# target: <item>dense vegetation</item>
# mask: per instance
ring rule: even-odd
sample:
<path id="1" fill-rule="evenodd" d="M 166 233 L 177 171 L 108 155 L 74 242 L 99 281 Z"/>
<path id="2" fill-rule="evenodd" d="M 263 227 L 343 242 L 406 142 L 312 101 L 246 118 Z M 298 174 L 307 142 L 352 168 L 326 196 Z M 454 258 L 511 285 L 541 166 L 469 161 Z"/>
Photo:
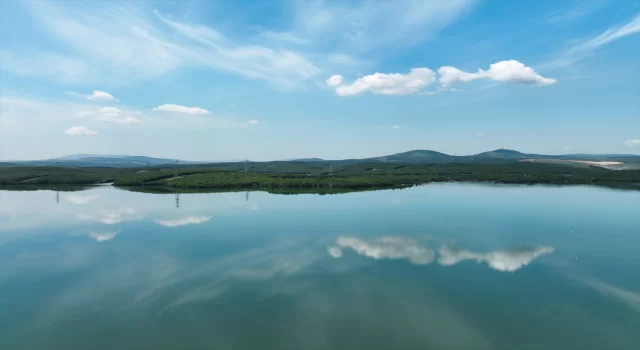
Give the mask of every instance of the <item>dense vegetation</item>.
<path id="1" fill-rule="evenodd" d="M 107 183 L 112 183 L 117 186 L 137 187 L 142 186 L 187 188 L 192 189 L 297 189 L 301 190 L 336 189 L 354 189 L 402 187 L 431 182 L 454 181 L 481 181 L 503 183 L 611 184 L 640 184 L 640 170 L 621 170 L 615 171 L 596 167 L 556 164 L 516 162 L 499 164 L 457 163 L 441 164 L 389 163 L 333 164 L 309 161 L 281 161 L 253 163 L 227 163 L 183 166 L 178 169 L 169 166 L 144 168 L 97 168 L 22 166 L 0 167 L 0 184 L 6 186 L 22 186 L 72 184 L 81 185 Z"/>

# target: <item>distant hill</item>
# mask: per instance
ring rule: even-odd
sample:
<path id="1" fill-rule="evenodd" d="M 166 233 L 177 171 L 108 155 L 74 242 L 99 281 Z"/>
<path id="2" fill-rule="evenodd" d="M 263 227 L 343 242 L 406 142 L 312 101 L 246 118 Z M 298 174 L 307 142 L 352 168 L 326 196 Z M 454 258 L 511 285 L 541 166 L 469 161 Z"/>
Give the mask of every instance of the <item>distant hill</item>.
<path id="1" fill-rule="evenodd" d="M 47 160 L 25 161 L 14 161 L 15 164 L 41 166 L 62 166 L 85 167 L 111 167 L 116 168 L 133 167 L 157 166 L 174 164 L 176 160 L 172 159 L 157 158 L 144 156 L 107 155 L 77 154 Z M 203 164 L 206 162 L 200 162 L 179 160 L 179 164 Z"/>
<path id="2" fill-rule="evenodd" d="M 640 155 L 608 154 L 599 155 L 587 154 L 551 155 L 527 154 L 514 150 L 504 149 L 498 149 L 473 155 L 457 156 L 430 150 L 414 150 L 383 156 L 358 159 L 326 160 L 318 158 L 307 158 L 283 160 L 271 162 L 256 162 L 260 163 L 316 163 L 321 167 L 330 163 L 348 165 L 353 164 L 376 163 L 432 164 L 440 164 L 455 163 L 500 164 L 526 161 L 563 163 L 567 164 L 587 166 L 594 165 L 583 162 L 617 162 L 625 164 L 612 166 L 625 169 L 629 164 L 633 168 L 640 167 Z M 33 161 L 13 161 L 0 163 L 0 167 L 15 164 L 46 166 L 105 167 L 121 168 L 155 166 L 173 166 L 175 160 L 171 159 L 140 156 L 76 154 L 53 159 Z M 180 165 L 194 165 L 224 163 L 233 163 L 237 161 L 201 161 L 203 162 L 179 160 Z M 243 159 L 236 162 L 244 162 Z"/>
<path id="3" fill-rule="evenodd" d="M 130 157 L 126 155 L 106 155 L 84 154 L 73 154 L 75 155 L 70 155 L 49 159 L 52 160 L 78 160 L 86 158 L 119 158 Z"/>

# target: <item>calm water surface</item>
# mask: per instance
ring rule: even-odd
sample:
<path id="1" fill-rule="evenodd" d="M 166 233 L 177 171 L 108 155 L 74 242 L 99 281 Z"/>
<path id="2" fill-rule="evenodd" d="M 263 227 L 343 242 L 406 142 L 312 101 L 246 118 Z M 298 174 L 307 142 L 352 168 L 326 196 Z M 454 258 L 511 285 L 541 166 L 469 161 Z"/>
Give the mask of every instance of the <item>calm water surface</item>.
<path id="1" fill-rule="evenodd" d="M 640 349 L 640 192 L 586 187 L 500 186 L 460 184 L 435 184 L 416 188 L 335 195 L 274 195 L 263 192 L 196 194 L 143 194 L 102 187 L 76 192 L 32 191 L 0 191 L 0 349 L 477 349 Z"/>

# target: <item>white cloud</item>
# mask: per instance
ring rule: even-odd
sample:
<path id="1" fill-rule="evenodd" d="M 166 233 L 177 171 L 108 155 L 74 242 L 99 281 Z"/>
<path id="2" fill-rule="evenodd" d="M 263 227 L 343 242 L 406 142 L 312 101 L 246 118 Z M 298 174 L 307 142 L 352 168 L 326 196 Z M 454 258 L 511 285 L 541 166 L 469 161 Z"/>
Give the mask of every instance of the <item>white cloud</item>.
<path id="1" fill-rule="evenodd" d="M 118 101 L 114 96 L 106 92 L 101 91 L 97 90 L 94 90 L 91 94 L 85 97 L 86 99 L 96 101 Z"/>
<path id="2" fill-rule="evenodd" d="M 479 79 L 488 79 L 496 81 L 524 84 L 549 85 L 556 83 L 556 80 L 551 78 L 545 78 L 538 74 L 530 67 L 526 66 L 520 62 L 515 60 L 505 60 L 490 65 L 488 70 L 479 69 L 477 73 L 471 73 L 462 71 L 454 67 L 446 66 L 439 68 L 438 72 L 440 76 L 439 81 L 442 86 L 446 88 L 460 82 L 467 82 Z"/>
<path id="3" fill-rule="evenodd" d="M 211 217 L 199 216 L 189 216 L 189 217 L 167 220 L 156 220 L 155 222 L 163 226 L 170 227 L 176 227 L 188 225 L 193 224 L 200 224 L 209 221 Z"/>
<path id="4" fill-rule="evenodd" d="M 338 80 L 335 75 L 327 79 L 327 84 L 336 88 L 336 93 L 341 96 L 356 95 L 368 91 L 376 94 L 393 95 L 402 95 L 413 94 L 419 92 L 426 86 L 435 81 L 435 72 L 427 68 L 414 68 L 407 74 L 401 74 L 397 73 L 389 74 L 377 73 L 365 76 L 356 80 L 351 84 L 334 85 Z"/>
<path id="5" fill-rule="evenodd" d="M 326 84 L 331 87 L 336 87 L 342 84 L 343 77 L 340 75 L 333 75 L 326 80 Z"/>
<path id="6" fill-rule="evenodd" d="M 487 264 L 492 268 L 499 271 L 508 272 L 513 272 L 527 265 L 536 258 L 544 254 L 548 254 L 553 252 L 553 248 L 548 246 L 534 247 L 501 251 L 493 251 L 486 253 L 480 253 L 467 250 L 457 250 L 448 246 L 442 246 L 439 250 L 439 254 L 438 263 L 443 266 L 450 266 L 466 260 L 474 260 L 479 263 L 483 262 Z"/>
<path id="7" fill-rule="evenodd" d="M 85 135 L 94 135 L 98 134 L 98 132 L 94 130 L 92 130 L 84 126 L 75 126 L 66 130 L 65 133 L 72 136 Z"/>
<path id="8" fill-rule="evenodd" d="M 66 197 L 67 200 L 75 204 L 84 205 L 82 204 L 87 204 L 99 198 L 99 195 L 70 195 Z"/>
<path id="9" fill-rule="evenodd" d="M 440 76 L 439 81 L 441 85 L 445 87 L 449 87 L 458 82 L 467 82 L 481 78 L 479 74 L 475 73 L 470 73 L 462 71 L 454 67 L 449 66 L 445 66 L 438 69 L 438 73 Z"/>
<path id="10" fill-rule="evenodd" d="M 393 129 L 398 129 L 402 127 L 398 125 L 394 125 L 390 127 Z"/>
<path id="11" fill-rule="evenodd" d="M 435 254 L 431 249 L 421 246 L 415 239 L 407 237 L 386 237 L 376 238 L 368 241 L 357 237 L 345 236 L 340 236 L 336 241 L 338 248 L 350 248 L 358 254 L 378 260 L 381 259 L 405 259 L 414 264 L 428 264 L 433 261 Z"/>
<path id="12" fill-rule="evenodd" d="M 515 60 L 508 60 L 502 61 L 490 65 L 490 69 L 486 71 L 479 70 L 479 74 L 492 80 L 506 82 L 511 82 L 525 84 L 529 84 L 546 85 L 555 84 L 557 80 L 550 78 L 545 78 L 536 73 L 533 69 Z"/>
<path id="13" fill-rule="evenodd" d="M 640 145 L 640 139 L 630 139 L 622 142 L 628 146 L 633 146 Z"/>
<path id="14" fill-rule="evenodd" d="M 260 122 L 257 120 L 249 120 L 248 123 L 254 125 L 258 124 Z"/>
<path id="15" fill-rule="evenodd" d="M 83 111 L 77 112 L 74 116 L 78 118 L 91 117 L 96 120 L 105 122 L 109 122 L 121 124 L 135 124 L 140 123 L 139 119 L 131 115 L 124 115 L 120 109 L 115 107 L 103 107 L 95 111 Z M 126 113 L 139 115 L 139 112 L 133 112 L 129 111 L 124 113 Z"/>
<path id="16" fill-rule="evenodd" d="M 208 110 L 202 108 L 196 107 L 188 107 L 179 105 L 171 104 L 164 104 L 152 109 L 156 111 L 161 111 L 179 113 L 187 114 L 192 115 L 198 115 L 211 114 Z"/>
<path id="17" fill-rule="evenodd" d="M 93 238 L 95 241 L 99 243 L 111 240 L 116 237 L 119 233 L 119 231 L 114 231 L 116 232 L 105 232 L 103 233 L 93 232 L 89 234 L 89 237 Z"/>
<path id="18" fill-rule="evenodd" d="M 92 214 L 85 213 L 81 214 L 78 214 L 78 218 L 85 220 L 101 222 L 101 223 L 111 225 L 120 223 L 124 221 L 138 220 L 142 218 L 135 209 L 128 207 L 124 207 L 111 210 L 107 210 Z"/>
<path id="19" fill-rule="evenodd" d="M 90 94 L 86 95 L 74 92 L 67 92 L 67 94 L 85 99 L 93 101 L 119 101 L 114 96 L 106 92 L 101 91 L 97 90 L 95 90 Z"/>
<path id="20" fill-rule="evenodd" d="M 484 133 L 480 132 L 476 133 L 476 136 L 479 137 L 483 137 L 484 135 Z"/>

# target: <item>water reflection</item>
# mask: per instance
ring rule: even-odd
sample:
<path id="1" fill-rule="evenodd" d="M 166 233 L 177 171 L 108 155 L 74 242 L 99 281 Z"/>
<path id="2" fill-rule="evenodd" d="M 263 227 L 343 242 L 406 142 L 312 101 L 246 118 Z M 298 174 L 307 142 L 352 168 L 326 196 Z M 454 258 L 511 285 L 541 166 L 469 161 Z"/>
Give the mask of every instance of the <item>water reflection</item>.
<path id="1" fill-rule="evenodd" d="M 116 237 L 119 233 L 119 231 L 114 231 L 116 232 L 100 232 L 102 233 L 95 232 L 89 233 L 89 237 L 93 238 L 97 243 L 108 241 Z"/>
<path id="2" fill-rule="evenodd" d="M 155 220 L 155 222 L 163 226 L 168 227 L 176 227 L 195 224 L 200 224 L 209 221 L 212 217 L 198 216 L 189 216 L 185 217 L 167 220 Z"/>
<path id="3" fill-rule="evenodd" d="M 422 265 L 431 263 L 435 258 L 435 254 L 433 250 L 425 246 L 416 239 L 411 237 L 393 236 L 381 237 L 368 240 L 352 236 L 339 236 L 336 241 L 336 246 L 332 246 L 327 249 L 327 253 L 335 259 L 343 257 L 343 249 L 349 249 L 360 255 L 377 260 L 386 259 L 405 259 L 413 264 Z M 553 252 L 553 247 L 547 246 L 532 246 L 480 253 L 468 250 L 460 250 L 448 245 L 442 245 L 438 251 L 438 263 L 442 266 L 451 266 L 467 260 L 474 260 L 479 263 L 485 263 L 494 270 L 506 272 L 514 272 L 527 265 L 539 256 Z"/>
<path id="4" fill-rule="evenodd" d="M 71 195 L 67 195 L 66 198 L 69 202 L 76 204 L 81 205 L 87 204 L 99 198 L 99 195 L 95 194 L 88 194 L 84 195 L 80 194 L 73 194 Z"/>
<path id="5" fill-rule="evenodd" d="M 143 218 L 136 209 L 129 207 L 122 207 L 118 208 L 103 210 L 96 213 L 84 213 L 78 214 L 78 218 L 84 220 L 95 221 L 100 222 L 104 224 L 111 225 L 120 223 L 124 221 L 138 220 Z"/>
<path id="6" fill-rule="evenodd" d="M 397 236 L 393 237 L 382 237 L 373 239 L 368 241 L 357 237 L 349 236 L 340 236 L 336 241 L 337 247 L 333 247 L 329 248 L 329 254 L 336 259 L 342 257 L 342 253 L 341 248 L 351 249 L 360 255 L 372 258 L 377 260 L 382 259 L 405 259 L 414 264 L 428 264 L 433 261 L 435 255 L 432 250 L 423 246 L 414 238 Z"/>
<path id="7" fill-rule="evenodd" d="M 636 209 L 637 195 L 588 189 L 530 188 L 469 186 L 456 184 L 395 191 L 364 192 L 330 196 L 281 196 L 260 192 L 246 193 L 182 194 L 180 200 L 173 191 L 165 194 L 132 193 L 104 187 L 81 192 L 62 193 L 58 206 L 51 199 L 53 191 L 0 193 L 0 349 L 40 348 L 55 349 L 80 348 L 107 349 L 111 343 L 139 344 L 138 348 L 168 349 L 177 347 L 170 339 L 185 339 L 178 348 L 368 349 L 429 348 L 439 349 L 598 348 L 635 349 L 640 339 L 633 326 L 640 321 L 640 285 L 635 276 L 640 264 L 636 258 L 640 228 Z M 400 198 L 397 205 L 388 205 L 395 198 Z"/>
<path id="8" fill-rule="evenodd" d="M 443 266 L 450 266 L 466 260 L 474 260 L 479 263 L 483 262 L 495 270 L 507 272 L 513 272 L 527 265 L 540 256 L 545 254 L 549 254 L 553 252 L 553 247 L 545 246 L 540 246 L 524 247 L 498 251 L 493 251 L 485 253 L 480 253 L 467 250 L 458 250 L 453 247 L 444 245 L 439 250 L 439 254 L 438 263 Z"/>

